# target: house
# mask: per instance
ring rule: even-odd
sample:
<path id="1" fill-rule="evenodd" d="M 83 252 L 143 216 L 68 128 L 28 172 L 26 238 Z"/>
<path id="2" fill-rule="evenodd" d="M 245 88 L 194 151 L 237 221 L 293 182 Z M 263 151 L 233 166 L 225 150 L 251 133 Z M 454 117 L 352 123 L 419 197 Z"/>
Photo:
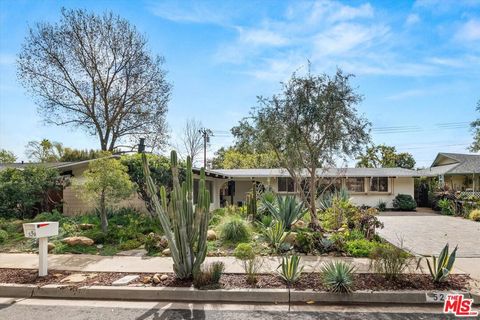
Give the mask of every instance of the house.
<path id="1" fill-rule="evenodd" d="M 470 154 L 448 153 L 438 153 L 430 168 L 418 171 L 420 176 L 437 178 L 441 186 L 445 186 L 454 191 L 467 194 L 475 194 L 480 196 L 480 154 Z"/>
<path id="2" fill-rule="evenodd" d="M 320 183 L 327 187 L 339 189 L 343 187 L 348 190 L 353 203 L 357 205 L 377 206 L 380 201 L 386 202 L 388 207 L 392 207 L 392 200 L 399 194 L 406 194 L 414 196 L 414 178 L 418 176 L 417 171 L 400 168 L 333 168 L 326 170 L 318 170 L 317 174 L 319 178 Z M 274 169 L 228 169 L 206 170 L 207 185 L 212 195 L 212 208 L 219 208 L 227 203 L 241 205 L 245 203 L 246 197 L 255 184 L 257 190 L 270 189 L 277 194 L 290 195 L 298 195 L 299 189 L 286 169 L 278 168 Z"/>

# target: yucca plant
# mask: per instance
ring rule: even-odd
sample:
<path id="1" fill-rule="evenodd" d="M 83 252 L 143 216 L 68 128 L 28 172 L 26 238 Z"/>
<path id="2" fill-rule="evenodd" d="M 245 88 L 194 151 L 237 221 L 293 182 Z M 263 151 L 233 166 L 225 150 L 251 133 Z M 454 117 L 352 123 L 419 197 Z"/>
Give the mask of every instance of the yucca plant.
<path id="1" fill-rule="evenodd" d="M 167 239 L 173 261 L 173 267 L 176 277 L 180 279 L 192 278 L 193 275 L 199 271 L 201 265 L 205 259 L 207 248 L 207 234 L 209 218 L 210 196 L 209 192 L 205 185 L 205 172 L 203 168 L 201 170 L 198 190 L 197 205 L 193 204 L 193 182 L 192 163 L 190 157 L 187 157 L 186 179 L 181 185 L 179 181 L 179 174 L 176 151 L 171 151 L 171 166 L 173 181 L 173 189 L 170 195 L 170 201 L 168 201 L 165 185 L 160 187 L 160 200 L 157 194 L 157 187 L 154 183 L 150 175 L 147 157 L 143 154 L 142 156 L 143 168 L 146 180 L 147 192 L 149 200 L 152 205 L 152 214 L 156 214 L 160 221 L 162 228 Z"/>
<path id="2" fill-rule="evenodd" d="M 324 285 L 331 291 L 337 293 L 348 293 L 352 292 L 353 282 L 353 275 L 355 268 L 349 264 L 342 261 L 332 261 L 327 263 L 322 267 L 321 271 L 321 275 Z"/>
<path id="3" fill-rule="evenodd" d="M 294 196 L 282 196 L 278 195 L 277 198 L 276 204 L 266 201 L 264 203 L 265 206 L 275 219 L 282 221 L 286 229 L 290 230 L 292 224 L 303 217 L 306 212 L 303 202 L 297 202 Z"/>
<path id="4" fill-rule="evenodd" d="M 304 266 L 300 266 L 300 262 L 301 258 L 296 255 L 289 256 L 291 257 L 286 256 L 282 258 L 282 262 L 277 269 L 282 269 L 278 273 L 282 278 L 289 286 L 297 282 L 301 275 L 303 270 Z"/>
<path id="5" fill-rule="evenodd" d="M 268 243 L 274 248 L 276 252 L 279 252 L 282 245 L 285 241 L 285 238 L 291 233 L 285 231 L 285 227 L 282 221 L 275 221 L 271 226 L 267 227 L 263 230 L 264 236 L 265 236 Z"/>
<path id="6" fill-rule="evenodd" d="M 449 256 L 449 244 L 447 243 L 442 250 L 437 260 L 436 256 L 432 256 L 432 263 L 426 256 L 427 264 L 428 268 L 434 282 L 437 283 L 444 281 L 448 276 L 452 270 L 456 257 L 456 252 L 458 247 L 457 245 Z"/>

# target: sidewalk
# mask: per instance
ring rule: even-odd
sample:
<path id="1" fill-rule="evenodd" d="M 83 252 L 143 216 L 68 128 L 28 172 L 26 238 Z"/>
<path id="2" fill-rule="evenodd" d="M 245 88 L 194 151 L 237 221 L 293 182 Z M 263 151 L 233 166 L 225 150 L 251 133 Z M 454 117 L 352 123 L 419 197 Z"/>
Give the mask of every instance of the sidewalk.
<path id="1" fill-rule="evenodd" d="M 48 260 L 50 270 L 63 270 L 85 272 L 116 272 L 137 273 L 141 272 L 152 273 L 166 273 L 173 272 L 171 257 L 140 257 L 118 256 L 78 255 L 68 254 L 56 255 L 50 254 Z M 333 260 L 341 260 L 355 264 L 358 273 L 370 273 L 369 268 L 370 260 L 366 258 L 333 257 L 313 256 L 302 256 L 302 262 L 305 267 L 303 271 L 307 272 L 318 271 L 322 263 Z M 13 253 L 0 253 L 0 268 L 17 268 L 34 269 L 38 268 L 38 256 L 35 254 Z M 457 258 L 455 264 L 454 273 L 469 273 L 473 279 L 480 280 L 480 258 Z M 205 262 L 221 261 L 225 263 L 225 273 L 245 273 L 239 262 L 233 257 L 207 257 Z M 261 271 L 265 273 L 275 272 L 281 261 L 281 257 L 261 257 L 262 261 L 262 267 Z M 414 268 L 409 272 L 414 272 Z M 423 270 L 427 272 L 428 268 Z"/>

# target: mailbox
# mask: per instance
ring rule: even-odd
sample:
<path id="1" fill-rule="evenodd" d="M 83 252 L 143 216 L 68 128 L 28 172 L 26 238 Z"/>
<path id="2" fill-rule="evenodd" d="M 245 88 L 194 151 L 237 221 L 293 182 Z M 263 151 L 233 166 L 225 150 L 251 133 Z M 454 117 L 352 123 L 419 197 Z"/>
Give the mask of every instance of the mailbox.
<path id="1" fill-rule="evenodd" d="M 36 223 L 27 223 L 23 224 L 24 233 L 25 237 L 30 238 L 40 238 L 54 236 L 58 235 L 59 223 L 57 222 L 38 222 Z"/>

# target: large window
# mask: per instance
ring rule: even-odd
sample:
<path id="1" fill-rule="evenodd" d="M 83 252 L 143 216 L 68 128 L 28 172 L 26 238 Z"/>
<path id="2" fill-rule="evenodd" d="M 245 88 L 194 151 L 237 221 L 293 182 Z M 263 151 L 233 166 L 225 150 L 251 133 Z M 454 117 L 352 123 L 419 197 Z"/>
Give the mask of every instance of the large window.
<path id="1" fill-rule="evenodd" d="M 372 177 L 370 180 L 370 191 L 375 192 L 388 192 L 388 184 L 389 178 L 387 177 Z"/>
<path id="2" fill-rule="evenodd" d="M 295 191 L 295 187 L 294 180 L 290 177 L 279 177 L 278 180 L 278 192 L 293 192 Z"/>
<path id="3" fill-rule="evenodd" d="M 363 192 L 365 191 L 364 178 L 360 178 L 356 177 L 358 178 L 347 178 L 346 181 L 346 186 L 348 191 L 355 192 Z"/>
<path id="4" fill-rule="evenodd" d="M 320 178 L 317 190 L 317 193 L 333 192 L 338 191 L 342 188 L 342 179 L 340 178 Z"/>

